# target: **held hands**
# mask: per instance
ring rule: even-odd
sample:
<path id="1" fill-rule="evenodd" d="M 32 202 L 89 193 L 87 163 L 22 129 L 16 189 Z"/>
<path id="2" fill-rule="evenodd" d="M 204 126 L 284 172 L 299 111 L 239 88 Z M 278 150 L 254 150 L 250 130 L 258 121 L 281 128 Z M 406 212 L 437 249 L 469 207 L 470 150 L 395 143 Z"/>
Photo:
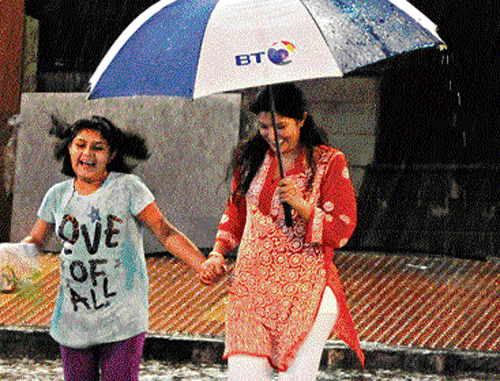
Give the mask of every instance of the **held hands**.
<path id="1" fill-rule="evenodd" d="M 227 269 L 223 255 L 214 251 L 210 253 L 208 258 L 202 265 L 201 269 L 199 273 L 200 281 L 207 285 L 211 285 L 221 280 Z"/>

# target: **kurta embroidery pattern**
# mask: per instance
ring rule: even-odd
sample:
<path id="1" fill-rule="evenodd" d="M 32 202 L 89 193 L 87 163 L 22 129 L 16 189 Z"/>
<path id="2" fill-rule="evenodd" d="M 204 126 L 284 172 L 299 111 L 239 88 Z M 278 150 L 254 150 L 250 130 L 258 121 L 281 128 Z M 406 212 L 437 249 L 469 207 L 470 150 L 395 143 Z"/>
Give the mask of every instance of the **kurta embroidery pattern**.
<path id="1" fill-rule="evenodd" d="M 356 350 L 362 362 L 362 354 L 333 261 L 333 249 L 349 238 L 354 228 L 356 220 L 356 208 L 352 185 L 344 175 L 347 168 L 344 156 L 341 152 L 322 145 L 315 150 L 316 172 L 311 185 L 308 181 L 312 172 L 305 164 L 305 153 L 301 156 L 287 177 L 291 177 L 305 199 L 316 207 L 309 221 L 302 218 L 293 210 L 294 225 L 289 228 L 284 225 L 283 210 L 276 192 L 276 182 L 272 178 L 277 164 L 274 156 L 268 152 L 244 199 L 229 203 L 225 216 L 221 221 L 217 238 L 230 248 L 236 247 L 235 242 L 239 242 L 239 250 L 233 278 L 227 312 L 225 357 L 235 354 L 245 354 L 267 357 L 273 367 L 285 372 L 314 322 L 325 287 L 329 285 L 336 296 L 340 312 L 334 331 Z M 267 192 L 273 195 L 269 207 L 260 203 L 260 196 Z M 335 194 L 325 196 L 322 191 L 326 181 L 335 182 L 327 185 Z M 343 191 L 347 197 L 345 202 Z"/>

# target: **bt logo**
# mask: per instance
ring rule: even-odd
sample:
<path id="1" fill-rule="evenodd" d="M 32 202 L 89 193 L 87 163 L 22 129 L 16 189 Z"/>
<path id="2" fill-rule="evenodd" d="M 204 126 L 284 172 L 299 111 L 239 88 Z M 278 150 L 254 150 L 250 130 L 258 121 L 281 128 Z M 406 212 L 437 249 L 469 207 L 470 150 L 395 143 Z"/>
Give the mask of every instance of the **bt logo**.
<path id="1" fill-rule="evenodd" d="M 235 56 L 235 61 L 237 66 L 244 66 L 249 65 L 254 63 L 259 64 L 263 62 L 263 57 L 267 57 L 273 64 L 280 65 L 284 65 L 288 64 L 292 62 L 290 55 L 294 52 L 296 48 L 294 44 L 290 42 L 284 41 L 280 41 L 274 43 L 268 50 L 266 55 L 266 52 L 259 52 L 247 54 L 243 54 Z"/>
<path id="2" fill-rule="evenodd" d="M 288 64 L 292 62 L 290 56 L 291 53 L 295 51 L 295 45 L 289 42 L 285 41 L 281 41 L 279 42 L 275 42 L 268 50 L 267 56 L 271 62 L 277 65 L 283 65 Z"/>

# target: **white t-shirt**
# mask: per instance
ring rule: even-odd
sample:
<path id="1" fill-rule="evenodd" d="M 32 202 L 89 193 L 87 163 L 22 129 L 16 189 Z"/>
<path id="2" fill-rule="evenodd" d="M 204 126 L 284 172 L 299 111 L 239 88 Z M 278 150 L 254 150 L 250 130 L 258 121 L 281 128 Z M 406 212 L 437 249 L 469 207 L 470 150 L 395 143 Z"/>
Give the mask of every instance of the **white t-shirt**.
<path id="1" fill-rule="evenodd" d="M 82 348 L 97 344 L 124 340 L 146 331 L 148 327 L 148 293 L 149 283 L 143 245 L 143 227 L 136 218 L 144 208 L 154 201 L 154 197 L 138 176 L 111 172 L 102 187 L 91 195 L 81 196 L 74 189 L 74 178 L 52 186 L 45 196 L 38 212 L 38 217 L 47 222 L 55 224 L 55 233 L 64 245 L 60 255 L 60 286 L 52 319 L 50 334 L 59 343 L 65 346 L 76 348 Z"/>

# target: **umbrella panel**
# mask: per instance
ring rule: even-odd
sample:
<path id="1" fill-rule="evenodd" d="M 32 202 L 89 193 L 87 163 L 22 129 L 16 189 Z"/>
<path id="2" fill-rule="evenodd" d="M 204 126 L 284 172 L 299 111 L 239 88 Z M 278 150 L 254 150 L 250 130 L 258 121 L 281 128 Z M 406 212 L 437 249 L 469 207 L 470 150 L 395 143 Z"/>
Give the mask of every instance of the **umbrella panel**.
<path id="1" fill-rule="evenodd" d="M 411 17 L 392 2 L 387 0 L 333 0 L 329 1 L 317 0 L 301 0 L 316 21 L 331 51 L 343 74 L 402 53 L 438 45 L 442 42 L 432 29 L 425 28 L 418 20 L 433 25 L 418 10 L 409 8 L 409 3 L 398 1 L 406 5 L 405 10 L 415 15 L 418 19 Z"/>
<path id="2" fill-rule="evenodd" d="M 426 18 L 404 0 L 274 0 L 208 0 L 203 2 L 191 0 L 165 0 L 156 4 L 139 17 L 118 39 L 91 79 L 92 89 L 89 98 L 138 95 L 171 95 L 197 98 L 210 94 L 275 83 L 297 81 L 311 78 L 336 77 L 370 64 L 409 51 L 443 44 Z M 393 3 L 405 5 L 403 11 Z"/>

